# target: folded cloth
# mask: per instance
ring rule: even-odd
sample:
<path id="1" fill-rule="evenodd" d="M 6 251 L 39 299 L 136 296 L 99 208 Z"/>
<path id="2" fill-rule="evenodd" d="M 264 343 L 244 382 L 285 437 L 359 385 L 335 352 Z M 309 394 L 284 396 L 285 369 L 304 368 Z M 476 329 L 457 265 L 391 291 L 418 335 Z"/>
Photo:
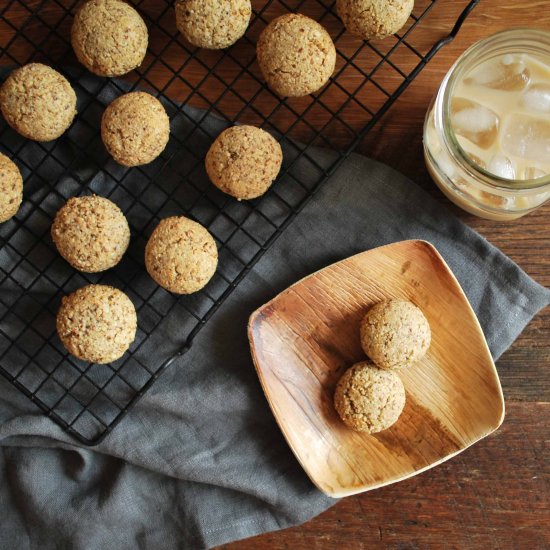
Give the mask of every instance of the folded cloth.
<path id="1" fill-rule="evenodd" d="M 434 244 L 454 271 L 479 318 L 494 357 L 498 358 L 539 310 L 550 302 L 550 293 L 527 276 L 517 265 L 443 208 L 414 183 L 388 167 L 355 154 L 344 163 L 256 265 L 197 336 L 189 352 L 175 361 L 129 414 L 99 446 L 89 449 L 81 446 L 37 410 L 35 406 L 2 378 L 0 385 L 0 548 L 8 550 L 13 548 L 70 549 L 204 548 L 305 522 L 336 502 L 320 493 L 307 478 L 283 438 L 271 414 L 252 365 L 247 338 L 247 320 L 251 312 L 298 279 L 333 262 L 372 247 L 406 239 L 424 239 Z M 158 341 L 165 341 L 168 352 L 180 329 L 178 319 L 169 316 L 159 329 Z M 294 176 L 307 181 L 312 164 L 298 161 Z M 334 158 L 334 153 L 314 151 L 315 162 L 326 167 Z M 104 173 L 92 181 L 96 193 L 110 182 Z M 214 132 L 221 127 L 220 121 L 211 117 L 200 122 Z M 106 103 L 116 91 L 107 87 L 100 92 Z M 83 180 L 90 167 L 75 167 Z M 173 133 L 185 130 L 176 120 L 172 127 Z M 203 117 L 199 112 L 186 108 L 191 117 Z M 148 353 L 163 353 L 163 349 L 149 349 Z"/>

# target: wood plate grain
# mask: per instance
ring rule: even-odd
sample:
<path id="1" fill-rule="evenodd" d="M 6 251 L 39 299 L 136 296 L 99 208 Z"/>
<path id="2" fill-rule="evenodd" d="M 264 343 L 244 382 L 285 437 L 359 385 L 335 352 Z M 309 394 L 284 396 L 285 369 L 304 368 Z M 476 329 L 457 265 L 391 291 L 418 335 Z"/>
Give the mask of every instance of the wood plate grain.
<path id="1" fill-rule="evenodd" d="M 504 400 L 496 369 L 478 321 L 458 282 L 436 249 L 425 241 L 404 241 L 365 252 L 332 265 L 297 282 L 252 314 L 249 323 L 249 336 L 253 358 L 261 384 L 277 421 L 293 452 L 315 485 L 328 495 L 335 497 L 347 496 L 403 480 L 445 461 L 497 429 L 504 419 Z M 359 322 L 370 305 L 390 297 L 409 299 L 421 308 L 430 322 L 432 333 L 432 344 L 425 358 L 411 369 L 401 373 L 407 395 L 407 404 L 398 422 L 388 430 L 374 435 L 357 433 L 347 428 L 338 418 L 332 403 L 335 384 L 347 367 L 364 358 L 359 341 Z"/>

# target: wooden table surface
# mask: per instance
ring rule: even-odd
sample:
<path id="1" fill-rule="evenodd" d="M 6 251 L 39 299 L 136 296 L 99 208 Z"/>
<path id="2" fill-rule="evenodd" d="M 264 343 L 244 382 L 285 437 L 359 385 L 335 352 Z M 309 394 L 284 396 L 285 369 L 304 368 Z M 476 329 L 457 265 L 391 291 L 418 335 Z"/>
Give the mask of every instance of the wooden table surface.
<path id="1" fill-rule="evenodd" d="M 499 360 L 497 365 L 506 401 L 507 414 L 503 426 L 495 433 L 450 461 L 411 479 L 373 492 L 343 499 L 327 512 L 301 526 L 224 546 L 224 550 L 333 549 L 388 549 L 495 548 L 540 549 L 550 547 L 550 455 L 548 447 L 550 416 L 550 307 L 535 318 L 509 350 Z M 427 107 L 447 70 L 465 48 L 480 39 L 498 31 L 515 26 L 550 28 L 550 3 L 544 0 L 482 0 L 467 21 L 455 41 L 440 51 L 360 146 L 360 151 L 395 168 L 412 178 L 443 204 L 450 206 L 429 178 L 422 158 L 422 125 Z M 498 247 L 541 284 L 550 287 L 550 202 L 537 211 L 517 221 L 504 224 L 478 219 L 451 206 L 454 213 Z"/>
<path id="2" fill-rule="evenodd" d="M 513 548 L 534 550 L 550 547 L 550 458 L 547 447 L 550 422 L 550 309 L 546 309 L 534 319 L 515 343 L 497 363 L 506 399 L 507 415 L 504 424 L 497 432 L 448 462 L 411 479 L 376 491 L 344 499 L 328 511 L 304 525 L 224 546 L 225 550 L 368 548 L 372 549 Z M 450 205 L 429 179 L 422 157 L 422 126 L 427 107 L 447 70 L 464 49 L 476 41 L 497 31 L 514 26 L 534 26 L 550 29 L 550 3 L 546 0 L 482 0 L 467 21 L 456 40 L 439 52 L 359 147 L 360 151 L 405 173 L 428 191 L 443 204 Z M 550 287 L 550 203 L 520 220 L 508 223 L 497 223 L 474 218 L 451 205 L 453 212 L 507 254 L 540 283 Z M 457 12 L 455 0 L 439 0 L 446 17 L 437 19 L 442 29 L 450 29 Z M 24 59 L 29 45 L 20 40 L 12 45 L 13 59 L 1 58 L 2 65 Z M 12 19 L 16 24 L 29 18 L 23 3 L 14 3 Z M 6 44 L 13 32 L 3 25 L 0 29 L 0 44 Z M 188 78 L 193 80 L 193 68 L 188 68 Z M 27 5 L 44 5 L 35 0 L 31 0 Z M 144 0 L 154 10 L 154 0 Z M 51 2 L 52 22 L 56 3 Z M 63 24 L 68 31 L 69 20 Z"/>

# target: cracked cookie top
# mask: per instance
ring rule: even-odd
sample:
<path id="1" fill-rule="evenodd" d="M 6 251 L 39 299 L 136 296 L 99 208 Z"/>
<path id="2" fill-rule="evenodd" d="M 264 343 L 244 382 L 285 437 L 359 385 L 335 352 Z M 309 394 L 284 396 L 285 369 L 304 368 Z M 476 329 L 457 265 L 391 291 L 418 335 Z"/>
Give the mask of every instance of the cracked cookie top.
<path id="1" fill-rule="evenodd" d="M 298 97 L 308 95 L 322 88 L 328 81 L 334 71 L 336 59 L 336 51 L 330 35 L 320 24 L 306 16 L 298 14 L 288 14 L 279 17 L 270 22 L 261 34 L 257 46 L 257 59 L 263 75 L 269 87 L 280 96 Z"/>
<path id="2" fill-rule="evenodd" d="M 338 13 L 348 31 L 363 40 L 381 39 L 396 33 L 404 26 L 414 7 L 414 0 L 337 0 L 336 5 Z"/>
<path id="3" fill-rule="evenodd" d="M 222 132 L 216 139 L 210 148 L 206 156 L 205 163 L 206 170 L 210 179 L 220 190 L 240 200 L 252 199 L 261 196 L 266 192 L 278 175 L 281 167 L 283 156 L 281 146 L 268 132 L 252 126 L 244 125 L 229 128 Z"/>
<path id="4" fill-rule="evenodd" d="M 143 20 L 137 11 L 127 3 L 120 0 L 88 0 L 77 12 L 74 19 L 71 32 L 71 42 L 78 60 L 91 72 L 100 76 L 114 77 L 124 75 L 140 65 L 145 57 L 148 44 L 148 30 Z"/>
<path id="5" fill-rule="evenodd" d="M 23 180 L 19 169 L 15 163 L 4 154 L 0 153 L 0 224 L 12 218 L 18 211 L 23 199 Z"/>
<path id="6" fill-rule="evenodd" d="M 122 165 L 131 167 L 150 163 L 160 155 L 168 143 L 170 131 L 170 123 L 168 115 L 159 100 L 146 92 L 132 92 L 123 95 L 113 101 L 106 109 L 103 115 L 101 125 L 101 134 L 104 145 L 115 161 Z"/>
<path id="7" fill-rule="evenodd" d="M 335 408 L 344 423 L 349 427 L 357 431 L 375 433 L 385 430 L 395 423 L 403 410 L 406 399 L 405 391 L 402 381 L 397 373 L 380 369 L 369 362 L 361 362 L 354 365 L 346 371 L 339 381 L 335 390 L 334 401 Z"/>
<path id="8" fill-rule="evenodd" d="M 101 272 L 111 268 L 118 264 L 129 246 L 130 238 L 130 230 L 126 218 L 117 205 L 105 198 L 93 195 L 72 198 L 58 211 L 51 228 L 51 235 L 57 249 L 63 258 L 76 269 L 89 273 Z"/>
<path id="9" fill-rule="evenodd" d="M 361 323 L 360 331 L 363 350 L 374 363 L 381 368 L 390 369 L 396 369 L 409 367 L 425 355 L 430 345 L 431 339 L 431 331 L 429 323 L 421 310 L 411 302 L 397 299 L 392 299 L 375 304 L 366 314 Z"/>
<path id="10" fill-rule="evenodd" d="M 187 41 L 193 45 L 201 48 L 217 50 L 229 47 L 244 35 L 248 27 L 252 11 L 250 0 L 178 0 L 175 5 L 176 21 L 177 28 Z"/>
<path id="11" fill-rule="evenodd" d="M 57 315 L 56 324 L 58 334 L 63 345 L 74 356 L 82 360 L 94 363 L 105 364 L 113 362 L 123 356 L 135 338 L 137 327 L 137 317 L 134 305 L 125 293 L 111 286 L 91 284 L 79 289 L 62 299 L 62 303 Z"/>
<path id="12" fill-rule="evenodd" d="M 209 281 L 216 271 L 218 260 L 218 252 L 214 239 L 202 225 L 182 216 L 174 216 L 162 220 L 154 230 L 146 246 L 145 253 L 145 266 L 150 276 L 161 286 L 171 292 L 178 294 L 191 294 L 203 288 Z"/>
<path id="13" fill-rule="evenodd" d="M 58 138 L 69 128 L 76 114 L 77 96 L 66 78 L 51 67 L 38 63 L 31 63 L 14 70 L 5 81 L 0 89 L 0 107 L 7 122 L 13 129 L 26 138 L 42 142 L 50 141 Z"/>

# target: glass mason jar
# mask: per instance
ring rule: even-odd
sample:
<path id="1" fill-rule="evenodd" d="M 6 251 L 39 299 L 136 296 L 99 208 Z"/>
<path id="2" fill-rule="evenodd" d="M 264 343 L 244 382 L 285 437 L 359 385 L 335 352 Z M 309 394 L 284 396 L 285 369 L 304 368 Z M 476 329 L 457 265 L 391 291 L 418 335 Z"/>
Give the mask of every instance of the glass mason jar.
<path id="1" fill-rule="evenodd" d="M 481 167 L 469 157 L 459 143 L 451 124 L 451 101 L 455 86 L 478 65 L 496 57 L 508 54 L 528 54 L 550 66 L 550 32 L 532 29 L 515 29 L 501 32 L 475 44 L 462 54 L 448 72 L 427 114 L 424 127 L 424 153 L 427 167 L 432 177 L 443 193 L 453 202 L 465 210 L 480 217 L 496 220 L 510 220 L 518 218 L 532 211 L 550 199 L 550 175 L 532 179 L 517 180 L 506 179 L 492 174 Z"/>

